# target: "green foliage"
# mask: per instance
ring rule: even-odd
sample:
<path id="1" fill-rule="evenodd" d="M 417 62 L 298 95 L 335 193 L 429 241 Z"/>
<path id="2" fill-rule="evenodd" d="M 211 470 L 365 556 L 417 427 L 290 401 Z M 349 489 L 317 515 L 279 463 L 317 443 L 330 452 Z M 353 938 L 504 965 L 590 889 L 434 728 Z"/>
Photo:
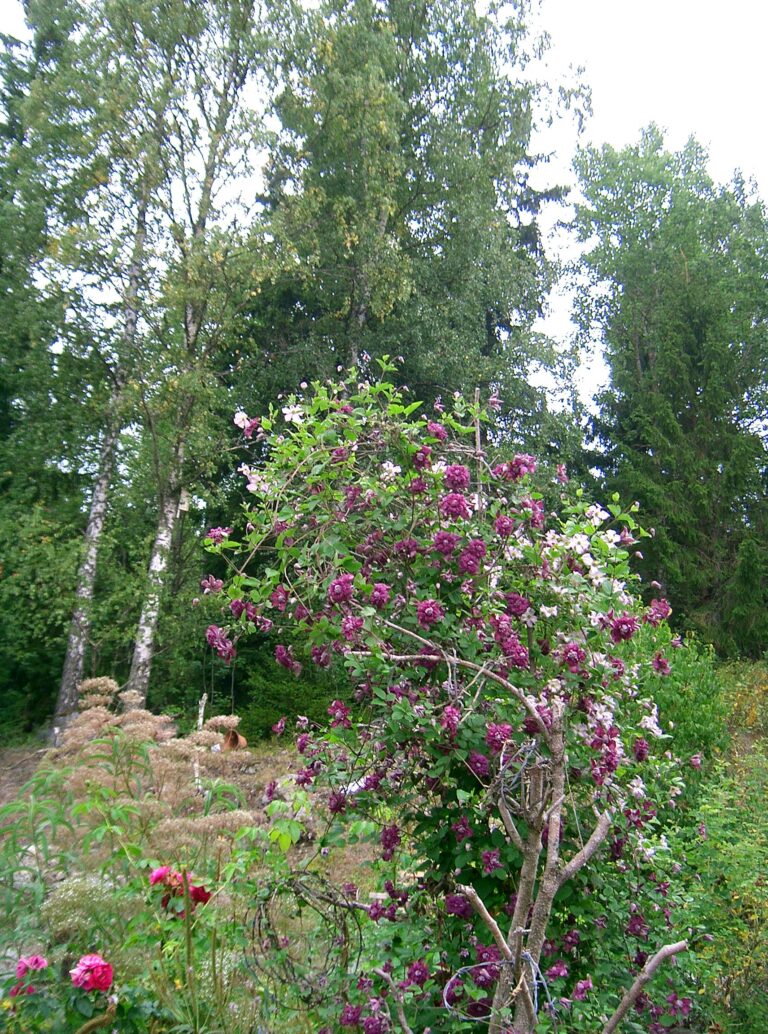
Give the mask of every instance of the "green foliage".
<path id="1" fill-rule="evenodd" d="M 768 758 L 758 745 L 735 757 L 729 767 L 721 766 L 708 783 L 699 810 L 700 828 L 692 827 L 690 840 L 684 845 L 686 863 L 697 876 L 691 887 L 694 898 L 691 908 L 692 920 L 704 926 L 710 934 L 709 942 L 702 947 L 702 960 L 708 976 L 703 989 L 711 1016 L 725 1030 L 756 1034 L 766 1028 L 768 1013 L 765 993 L 768 988 L 768 890 L 765 879 L 768 862 L 768 822 L 764 805 L 768 788 Z"/>
<path id="2" fill-rule="evenodd" d="M 555 998 L 569 998 L 568 1029 L 591 1032 L 618 1004 L 627 980 L 662 943 L 687 937 L 689 892 L 680 882 L 667 838 L 681 820 L 677 800 L 685 792 L 675 733 L 658 717 L 655 696 L 675 702 L 682 751 L 705 731 L 696 753 L 711 755 L 719 739 L 705 724 L 719 713 L 709 652 L 675 647 L 664 621 L 669 605 L 657 598 L 645 609 L 633 595 L 629 548 L 644 533 L 615 496 L 606 510 L 562 489 L 546 513 L 535 458 L 516 454 L 491 467 L 482 448 L 487 410 L 458 396 L 435 423 L 385 378 L 392 368 L 383 359 L 381 380 L 316 383 L 312 395 L 295 397 L 259 421 L 267 461 L 244 469 L 254 499 L 243 516 L 246 528 L 210 546 L 231 568 L 229 584 L 217 587 L 225 626 L 208 627 L 208 642 L 228 662 L 254 630 L 276 637 L 275 661 L 300 681 L 308 665 L 327 670 L 361 702 L 356 724 L 342 699 L 332 701 L 330 730 L 304 731 L 297 744 L 303 763 L 296 781 L 327 794 L 329 848 L 365 837 L 381 851 L 384 903 L 367 909 L 370 920 L 394 924 L 393 932 L 366 937 L 362 965 L 377 978 L 361 997 L 357 969 L 341 971 L 318 1003 L 318 1016 L 328 1024 L 339 999 L 371 1016 L 386 1008 L 386 980 L 376 968 L 388 962 L 412 1030 L 442 1024 L 459 1031 L 476 1016 L 498 1034 L 511 1018 L 521 1032 L 553 1030 L 555 1022 L 513 989 L 539 965 Z M 684 963 L 665 977 L 683 997 L 663 1000 L 661 977 L 649 995 L 667 1017 L 692 1011 L 698 973 Z M 498 966 L 499 952 L 509 951 L 510 969 Z M 687 723 L 684 710 L 707 702 Z M 684 657 L 678 677 L 673 677 L 676 653 Z"/>
<path id="3" fill-rule="evenodd" d="M 173 746 L 156 744 L 152 738 L 165 723 L 135 710 L 110 717 L 116 727 L 95 741 L 86 736 L 111 716 L 99 709 L 85 713 L 71 729 L 65 753 L 42 767 L 16 800 L 0 809 L 4 836 L 0 848 L 0 950 L 1 1028 L 15 1034 L 74 1034 L 88 1019 L 102 1016 L 126 1034 L 214 1034 L 223 1030 L 252 1034 L 271 1012 L 261 983 L 245 962 L 264 949 L 254 938 L 252 906 L 269 878 L 285 871 L 287 848 L 305 835 L 311 809 L 301 795 L 265 822 L 245 810 L 241 769 L 251 758 L 211 751 L 224 738 L 209 729 Z M 98 953 L 113 967 L 116 1004 L 109 1004 L 106 992 L 73 989 L 69 972 L 80 956 Z M 19 981 L 14 972 L 17 957 L 42 954 L 49 964 L 20 981 L 35 986 L 34 993 L 8 997 Z M 211 891 L 210 900 L 190 900 L 194 887 Z M 153 868 L 171 865 L 167 883 L 160 874 L 148 881 Z M 179 873 L 191 873 L 185 887 Z"/>
<path id="4" fill-rule="evenodd" d="M 667 641 L 661 649 L 674 660 L 669 676 L 652 675 L 646 683 L 646 689 L 653 697 L 671 728 L 675 752 L 685 761 L 696 754 L 706 760 L 714 760 L 726 750 L 730 741 L 728 726 L 729 703 L 722 676 L 716 666 L 714 652 L 710 646 L 701 644 L 692 636 L 685 639 L 677 649 L 671 642 L 673 634 L 666 628 Z"/>
<path id="5" fill-rule="evenodd" d="M 271 735 L 272 726 L 285 716 L 290 728 L 299 714 L 308 717 L 313 723 L 322 724 L 327 720 L 328 706 L 334 698 L 345 693 L 333 676 L 321 671 L 308 671 L 306 677 L 298 680 L 283 669 L 277 668 L 274 662 L 274 644 L 243 650 L 239 658 L 238 667 L 243 673 L 239 682 L 238 692 L 243 703 L 235 707 L 241 718 L 241 730 L 251 742 Z"/>
<path id="6" fill-rule="evenodd" d="M 400 376 L 421 399 L 495 384 L 518 426 L 543 419 L 544 395 L 528 384 L 533 366 L 555 367 L 554 351 L 530 331 L 552 277 L 534 219 L 542 202 L 559 191 L 537 192 L 528 179 L 538 160 L 530 151 L 533 111 L 541 89 L 526 72 L 529 60 L 542 44 L 528 35 L 527 1 L 503 10 L 492 4 L 483 15 L 467 0 L 379 5 L 366 0 L 345 4 L 329 0 L 311 10 L 295 7 L 280 37 L 283 74 L 275 102 L 281 129 L 269 164 L 267 192 L 279 269 L 252 307 L 248 331 L 269 353 L 275 390 L 332 374 L 372 355 L 400 354 L 405 358 Z"/>
<path id="7" fill-rule="evenodd" d="M 706 153 L 693 140 L 679 153 L 666 152 L 661 132 L 651 126 L 637 145 L 617 151 L 609 146 L 583 151 L 576 162 L 586 202 L 577 207 L 576 230 L 587 249 L 582 266 L 595 290 L 579 299 L 577 315 L 583 336 L 601 335 L 611 373 L 611 386 L 601 399 L 595 429 L 602 451 L 597 458 L 610 487 L 639 500 L 646 522 L 656 530 L 640 567 L 648 582 L 656 579 L 664 585 L 682 626 L 694 627 L 720 647 L 758 652 L 768 584 L 762 550 L 755 544 L 765 540 L 767 459 L 763 420 L 768 382 L 768 343 L 765 295 L 767 225 L 764 208 L 741 181 L 717 188 L 706 171 Z"/>
<path id="8" fill-rule="evenodd" d="M 726 691 L 726 695 L 730 716 L 730 723 L 735 734 L 749 738 L 759 735 L 764 737 L 768 735 L 768 664 L 764 661 L 755 663 L 741 661 L 724 664 L 720 670 Z"/>

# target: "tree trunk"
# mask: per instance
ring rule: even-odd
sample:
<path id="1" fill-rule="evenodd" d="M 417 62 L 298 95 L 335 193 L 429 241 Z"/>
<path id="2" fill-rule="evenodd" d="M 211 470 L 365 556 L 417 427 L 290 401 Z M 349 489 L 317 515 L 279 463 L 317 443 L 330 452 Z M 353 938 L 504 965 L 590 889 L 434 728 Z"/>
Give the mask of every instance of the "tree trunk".
<path id="1" fill-rule="evenodd" d="M 184 450 L 181 446 L 176 450 L 168 480 L 168 489 L 161 503 L 156 534 L 150 557 L 147 579 L 147 591 L 142 608 L 137 629 L 130 673 L 126 688 L 140 693 L 145 702 L 148 691 L 155 646 L 155 640 L 160 611 L 161 595 L 167 569 L 174 529 L 178 518 L 181 489 L 180 476 Z"/>
<path id="2" fill-rule="evenodd" d="M 79 684 L 82 680 L 86 653 L 91 627 L 91 610 L 97 567 L 98 548 L 106 516 L 108 491 L 113 469 L 120 428 L 116 422 L 106 433 L 101 447 L 98 474 L 92 498 L 84 539 L 84 552 L 77 576 L 76 605 L 72 616 L 63 671 L 54 715 L 53 742 L 57 743 L 61 734 L 77 709 Z"/>
<path id="3" fill-rule="evenodd" d="M 66 655 L 54 718 L 53 738 L 55 743 L 77 708 L 78 684 L 82 680 L 85 657 L 91 626 L 91 606 L 96 578 L 98 550 L 107 510 L 108 493 L 121 426 L 119 412 L 131 353 L 136 343 L 139 311 L 138 306 L 140 280 L 145 251 L 150 191 L 149 178 L 145 175 L 136 217 L 136 225 L 124 298 L 124 322 L 122 336 L 122 357 L 115 376 L 115 386 L 110 403 L 108 428 L 101 448 L 98 473 L 85 534 L 85 553 L 79 569 L 75 608 L 71 622 Z"/>

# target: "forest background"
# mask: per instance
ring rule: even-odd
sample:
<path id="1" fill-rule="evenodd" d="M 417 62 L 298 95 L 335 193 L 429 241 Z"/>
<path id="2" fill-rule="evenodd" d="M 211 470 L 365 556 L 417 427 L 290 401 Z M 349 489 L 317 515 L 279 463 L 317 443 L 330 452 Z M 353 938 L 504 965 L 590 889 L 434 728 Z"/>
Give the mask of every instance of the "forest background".
<path id="1" fill-rule="evenodd" d="M 761 657 L 768 637 L 768 552 L 766 532 L 766 220 L 756 189 L 740 175 L 724 186 L 711 180 L 705 149 L 694 141 L 673 151 L 653 126 L 631 147 L 587 147 L 577 156 L 578 203 L 571 207 L 533 132 L 548 120 L 588 118 L 589 92 L 585 83 L 537 80 L 547 42 L 533 34 L 529 4 L 490 4 L 482 15 L 465 2 L 296 4 L 67 2 L 27 2 L 28 42 L 3 37 L 0 150 L 0 271 L 3 313 L 0 376 L 0 473 L 4 502 L 0 526 L 0 688 L 4 736 L 26 732 L 71 713 L 82 677 L 109 674 L 157 707 L 191 718 L 202 691 L 242 712 L 247 736 L 263 735 L 283 713 L 321 716 L 334 690 L 318 676 L 297 682 L 275 669 L 271 640 L 242 646 L 236 664 L 225 665 L 204 643 L 209 610 L 195 604 L 218 571 L 201 548 L 207 531 L 233 522 L 249 480 L 234 471 L 242 461 L 258 467 L 259 451 L 232 422 L 237 410 L 256 416 L 272 402 L 288 407 L 304 386 L 355 366 L 364 380 L 379 355 L 401 356 L 399 381 L 427 405 L 476 388 L 501 400 L 504 446 L 536 454 L 594 492 L 639 500 L 645 525 L 654 529 L 640 566 L 651 598 L 663 586 L 679 631 L 694 630 L 724 656 Z M 575 337 L 557 341 L 541 333 L 539 321 L 554 285 L 565 274 L 576 284 Z M 564 270 L 547 256 L 540 223 L 542 207 L 560 203 L 579 257 Z M 603 348 L 610 381 L 588 410 L 572 388 L 580 360 L 596 340 Z"/>

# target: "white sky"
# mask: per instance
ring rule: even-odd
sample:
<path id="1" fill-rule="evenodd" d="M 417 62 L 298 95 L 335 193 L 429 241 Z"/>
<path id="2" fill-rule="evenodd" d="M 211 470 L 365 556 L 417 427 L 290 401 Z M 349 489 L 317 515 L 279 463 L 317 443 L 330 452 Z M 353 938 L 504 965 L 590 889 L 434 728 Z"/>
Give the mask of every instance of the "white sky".
<path id="1" fill-rule="evenodd" d="M 768 35 L 768 4 L 763 0 L 731 0 L 726 4 L 712 0 L 542 0 L 532 27 L 548 32 L 553 43 L 545 64 L 552 82 L 560 80 L 570 67 L 584 66 L 584 81 L 591 86 L 594 115 L 587 124 L 582 143 L 622 145 L 638 141 L 641 128 L 654 121 L 667 131 L 667 145 L 676 150 L 693 134 L 709 151 L 713 178 L 727 182 L 735 169 L 756 180 L 762 197 L 768 197 L 768 133 L 765 110 L 768 99 L 768 60 L 764 54 Z M 572 183 L 570 167 L 577 138 L 572 126 L 556 124 L 536 141 L 536 148 L 555 153 L 547 179 Z M 552 315 L 544 324 L 545 331 L 562 340 L 569 333 L 568 300 L 562 294 L 552 300 Z M 24 36 L 23 8 L 17 0 L 0 0 L 0 31 Z M 588 395 L 601 375 L 599 365 L 583 372 L 583 389 Z M 551 248 L 556 256 L 563 246 L 563 237 L 552 238 Z"/>
<path id="2" fill-rule="evenodd" d="M 710 151 L 712 172 L 717 181 L 729 180 L 735 167 L 757 179 L 763 197 L 768 193 L 768 141 L 764 109 L 768 96 L 768 61 L 764 52 L 768 35 L 768 5 L 761 0 L 731 0 L 726 4 L 705 0 L 542 0 L 537 24 L 551 34 L 552 44 L 549 61 L 554 70 L 564 70 L 570 65 L 584 65 L 584 79 L 592 88 L 594 115 L 586 127 L 585 140 L 596 144 L 607 142 L 617 146 L 637 141 L 640 129 L 652 121 L 669 130 L 668 144 L 677 150 L 693 134 Z"/>
<path id="3" fill-rule="evenodd" d="M 654 121 L 667 132 L 666 143 L 672 149 L 679 149 L 692 134 L 709 150 L 711 174 L 716 181 L 728 182 L 735 169 L 756 180 L 761 197 L 768 198 L 768 133 L 765 110 L 768 99 L 768 61 L 764 53 L 768 34 L 768 5 L 762 0 L 731 0 L 726 4 L 705 0 L 542 0 L 534 25 L 550 34 L 552 46 L 545 60 L 554 83 L 571 67 L 584 66 L 583 79 L 592 89 L 593 117 L 588 121 L 581 143 L 623 145 L 638 142 L 641 129 Z M 556 124 L 538 138 L 537 147 L 554 155 L 548 175 L 559 182 L 573 183 L 570 166 L 577 141 L 574 128 Z M 569 297 L 563 290 L 550 300 L 551 313 L 540 328 L 561 341 L 569 335 Z M 582 396 L 589 397 L 606 375 L 599 358 L 582 369 L 579 379 Z M 551 251 L 557 258 L 567 254 L 564 234 L 551 238 Z"/>

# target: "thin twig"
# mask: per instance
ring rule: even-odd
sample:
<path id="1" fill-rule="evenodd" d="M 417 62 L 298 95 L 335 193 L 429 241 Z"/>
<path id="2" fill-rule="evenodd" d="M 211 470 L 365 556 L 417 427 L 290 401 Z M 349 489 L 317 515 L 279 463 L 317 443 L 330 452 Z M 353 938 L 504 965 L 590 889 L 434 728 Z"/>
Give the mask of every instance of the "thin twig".
<path id="1" fill-rule="evenodd" d="M 490 914 L 475 889 L 467 885 L 458 885 L 457 889 L 468 898 L 473 907 L 489 929 L 505 959 L 513 961 L 514 955 L 497 923 Z"/>
<path id="2" fill-rule="evenodd" d="M 376 968 L 372 971 L 386 981 L 392 992 L 398 1018 L 404 1034 L 413 1034 L 412 1028 L 408 1024 L 405 1014 L 402 1002 L 402 996 L 399 990 L 389 974 L 383 969 Z"/>
<path id="3" fill-rule="evenodd" d="M 510 812 L 502 792 L 498 799 L 498 807 L 506 832 L 516 847 L 522 853 L 524 849 L 523 841 L 518 831 L 515 826 Z"/>
<path id="4" fill-rule="evenodd" d="M 687 940 L 671 944 L 665 945 L 651 958 L 647 962 L 629 989 L 624 995 L 619 1005 L 603 1029 L 602 1034 L 613 1034 L 618 1028 L 627 1012 L 639 996 L 643 988 L 650 980 L 660 965 L 667 959 L 689 948 L 689 944 Z"/>
<path id="5" fill-rule="evenodd" d="M 565 866 L 559 876 L 560 887 L 569 880 L 590 860 L 607 836 L 612 820 L 612 814 L 608 811 L 601 814 L 595 827 L 587 842 L 581 849 Z"/>

